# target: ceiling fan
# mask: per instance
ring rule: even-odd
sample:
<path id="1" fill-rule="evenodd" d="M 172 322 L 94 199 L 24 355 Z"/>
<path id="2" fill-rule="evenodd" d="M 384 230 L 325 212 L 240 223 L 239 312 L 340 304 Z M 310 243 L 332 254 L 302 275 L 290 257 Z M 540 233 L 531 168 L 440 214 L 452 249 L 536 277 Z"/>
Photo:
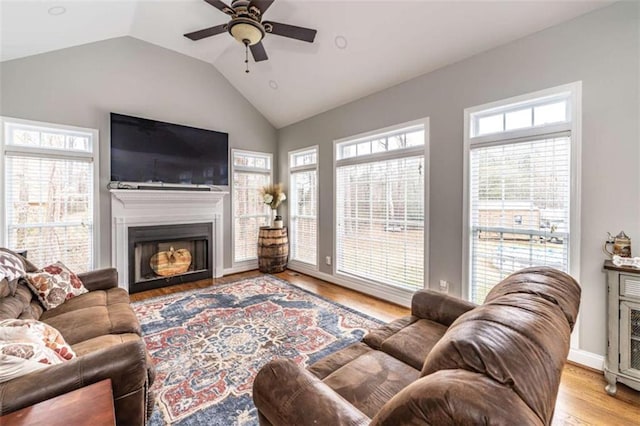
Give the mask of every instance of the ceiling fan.
<path id="1" fill-rule="evenodd" d="M 230 7 L 221 0 L 204 0 L 209 4 L 231 17 L 231 20 L 227 23 L 184 34 L 188 38 L 195 41 L 228 31 L 234 38 L 245 46 L 245 62 L 247 66 L 246 72 L 248 73 L 248 48 L 251 52 L 255 62 L 266 61 L 268 57 L 262 42 L 266 34 L 273 34 L 312 43 L 316 37 L 316 30 L 270 21 L 262 21 L 263 15 L 275 0 L 233 0 Z"/>

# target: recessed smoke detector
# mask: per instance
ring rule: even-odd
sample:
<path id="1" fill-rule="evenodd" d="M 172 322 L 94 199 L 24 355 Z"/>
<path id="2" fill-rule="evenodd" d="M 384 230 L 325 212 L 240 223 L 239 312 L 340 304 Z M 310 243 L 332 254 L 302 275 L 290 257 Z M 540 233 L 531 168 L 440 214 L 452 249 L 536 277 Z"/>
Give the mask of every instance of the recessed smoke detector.
<path id="1" fill-rule="evenodd" d="M 268 84 L 269 84 L 269 88 L 270 86 L 273 90 L 277 90 L 279 87 L 278 83 L 276 81 L 272 80 L 270 80 Z"/>
<path id="2" fill-rule="evenodd" d="M 343 36 L 341 35 L 337 35 L 339 36 L 336 36 L 334 41 L 337 48 L 343 50 L 347 48 L 348 43 L 347 39 Z"/>
<path id="3" fill-rule="evenodd" d="M 48 9 L 48 14 L 52 15 L 53 16 L 58 16 L 63 14 L 66 12 L 66 8 L 62 6 L 53 6 Z"/>

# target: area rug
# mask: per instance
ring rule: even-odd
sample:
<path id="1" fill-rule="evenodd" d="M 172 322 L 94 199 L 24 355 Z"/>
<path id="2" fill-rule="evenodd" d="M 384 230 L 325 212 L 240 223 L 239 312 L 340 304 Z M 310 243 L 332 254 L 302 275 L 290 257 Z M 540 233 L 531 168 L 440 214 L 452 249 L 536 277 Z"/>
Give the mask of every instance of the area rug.
<path id="1" fill-rule="evenodd" d="M 152 389 L 156 396 L 156 404 L 151 420 L 151 425 L 258 425 L 257 412 L 251 397 L 253 380 L 260 367 L 276 357 L 287 357 L 304 367 L 361 339 L 367 330 L 379 326 L 381 322 L 315 295 L 269 275 L 221 285 L 147 300 L 132 304 L 142 324 L 143 336 L 157 370 L 157 375 Z"/>

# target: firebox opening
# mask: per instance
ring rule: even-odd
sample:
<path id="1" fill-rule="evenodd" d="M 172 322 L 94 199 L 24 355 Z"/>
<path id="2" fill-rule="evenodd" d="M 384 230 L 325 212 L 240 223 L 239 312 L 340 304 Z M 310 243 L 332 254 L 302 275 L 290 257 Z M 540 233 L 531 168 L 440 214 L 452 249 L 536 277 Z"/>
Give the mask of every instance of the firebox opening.
<path id="1" fill-rule="evenodd" d="M 211 236 L 212 228 L 211 224 L 199 224 L 169 225 L 160 226 L 136 227 L 129 227 L 129 289 L 130 293 L 182 283 L 195 281 L 212 277 L 212 259 Z"/>

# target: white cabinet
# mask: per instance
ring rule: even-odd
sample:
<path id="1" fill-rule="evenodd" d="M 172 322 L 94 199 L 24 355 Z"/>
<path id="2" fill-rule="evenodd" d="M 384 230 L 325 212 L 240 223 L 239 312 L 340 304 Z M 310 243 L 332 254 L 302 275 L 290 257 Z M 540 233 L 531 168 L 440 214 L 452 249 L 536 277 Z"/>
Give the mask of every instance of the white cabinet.
<path id="1" fill-rule="evenodd" d="M 604 370 L 605 377 L 608 383 L 605 389 L 611 395 L 616 394 L 616 383 L 619 382 L 640 391 L 640 269 L 628 267 L 616 267 L 611 261 L 606 261 L 604 267 L 607 272 L 608 298 L 608 347 Z"/>

